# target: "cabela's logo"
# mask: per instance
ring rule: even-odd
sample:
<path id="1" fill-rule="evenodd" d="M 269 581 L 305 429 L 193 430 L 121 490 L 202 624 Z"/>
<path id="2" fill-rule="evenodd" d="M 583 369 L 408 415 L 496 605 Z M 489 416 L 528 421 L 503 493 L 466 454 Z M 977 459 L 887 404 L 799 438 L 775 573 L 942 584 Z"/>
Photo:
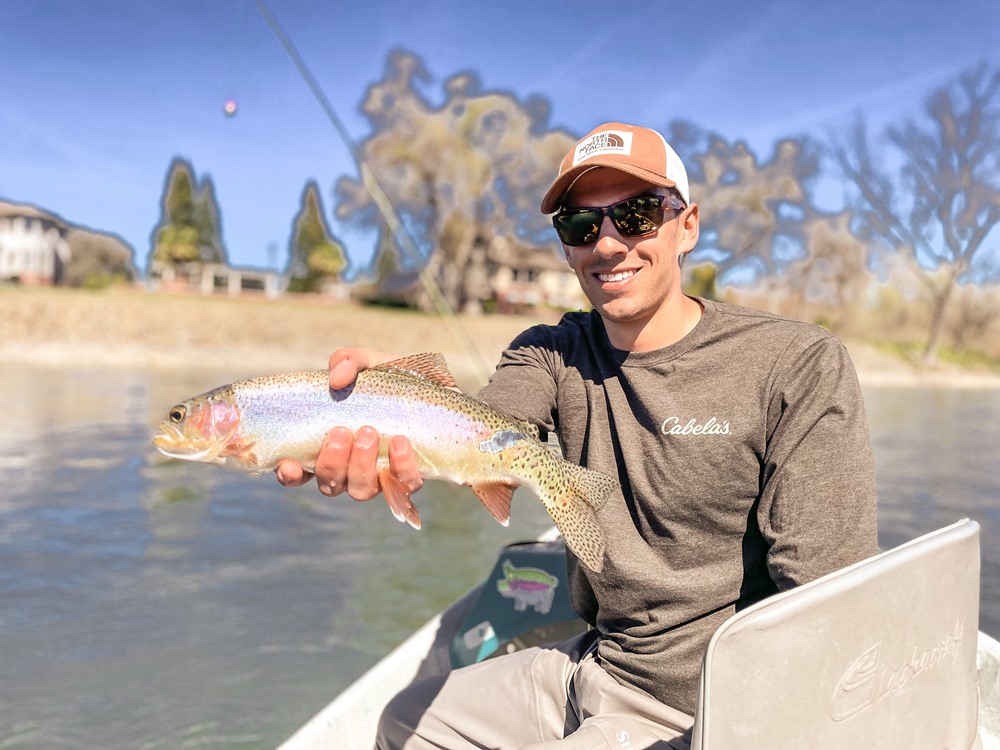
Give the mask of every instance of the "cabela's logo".
<path id="1" fill-rule="evenodd" d="M 721 422 L 714 416 L 702 423 L 693 418 L 685 422 L 680 417 L 672 416 L 665 419 L 661 425 L 661 434 L 675 436 L 706 435 L 730 435 L 730 425 L 728 421 Z"/>
<path id="2" fill-rule="evenodd" d="M 964 623 L 957 621 L 953 630 L 931 646 L 922 650 L 914 645 L 909 662 L 886 667 L 880 665 L 882 643 L 878 642 L 867 649 L 853 662 L 838 683 L 831 700 L 831 716 L 834 721 L 842 721 L 872 706 L 905 692 L 909 685 L 930 670 L 943 662 L 956 663 L 964 634 Z"/>

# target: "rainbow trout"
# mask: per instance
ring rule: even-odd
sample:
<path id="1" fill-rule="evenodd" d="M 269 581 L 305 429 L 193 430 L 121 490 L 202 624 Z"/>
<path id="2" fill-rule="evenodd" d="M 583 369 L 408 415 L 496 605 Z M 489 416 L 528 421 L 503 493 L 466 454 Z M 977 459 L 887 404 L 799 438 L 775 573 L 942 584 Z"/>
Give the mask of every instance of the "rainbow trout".
<path id="1" fill-rule="evenodd" d="M 505 416 L 483 403 L 451 389 L 456 386 L 441 355 L 424 354 L 405 358 L 361 371 L 352 386 L 332 391 L 326 371 L 267 376 L 232 383 L 173 406 L 152 442 L 164 454 L 173 458 L 210 463 L 258 474 L 273 470 L 283 458 L 292 458 L 311 471 L 328 430 L 341 425 L 354 431 L 366 425 L 376 428 L 381 438 L 377 468 L 384 496 L 395 517 L 419 529 L 420 517 L 407 492 L 388 470 L 388 442 L 395 435 L 407 436 L 415 450 L 421 475 L 426 479 L 442 479 L 469 486 L 489 512 L 503 525 L 508 524 L 513 489 L 522 485 L 531 489 L 541 500 L 571 550 L 589 569 L 601 571 L 605 542 L 595 514 L 618 485 L 611 477 L 557 458 L 539 439 L 537 427 Z"/>

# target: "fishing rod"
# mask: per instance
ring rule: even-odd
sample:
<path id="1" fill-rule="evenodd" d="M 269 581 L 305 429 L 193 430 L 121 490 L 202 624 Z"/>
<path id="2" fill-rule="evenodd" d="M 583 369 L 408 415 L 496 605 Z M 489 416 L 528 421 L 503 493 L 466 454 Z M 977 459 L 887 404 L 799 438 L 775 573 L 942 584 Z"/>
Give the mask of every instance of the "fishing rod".
<path id="1" fill-rule="evenodd" d="M 291 60 L 303 80 L 335 130 L 358 168 L 364 186 L 372 199 L 396 243 L 419 270 L 418 275 L 437 312 L 449 326 L 464 349 L 480 382 L 485 383 L 489 376 L 489 371 L 468 332 L 461 323 L 445 298 L 433 274 L 428 269 L 410 232 L 400 218 L 394 206 L 332 105 L 321 86 L 270 8 L 265 0 L 255 0 L 258 10 L 274 36 Z"/>

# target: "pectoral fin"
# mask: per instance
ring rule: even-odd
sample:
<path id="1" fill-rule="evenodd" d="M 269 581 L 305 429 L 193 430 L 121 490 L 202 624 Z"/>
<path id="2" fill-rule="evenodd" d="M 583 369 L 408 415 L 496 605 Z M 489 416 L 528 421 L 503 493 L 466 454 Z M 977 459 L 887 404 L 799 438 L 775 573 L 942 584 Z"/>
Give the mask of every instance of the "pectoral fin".
<path id="1" fill-rule="evenodd" d="M 511 501 L 515 486 L 507 483 L 498 482 L 472 485 L 470 489 L 477 495 L 484 506 L 496 520 L 505 527 L 509 525 Z"/>
<path id="2" fill-rule="evenodd" d="M 226 443 L 218 455 L 220 457 L 238 457 L 247 460 L 251 463 L 257 464 L 257 460 L 251 453 L 251 452 L 256 443 L 252 442 L 246 443 L 241 438 L 237 438 Z"/>

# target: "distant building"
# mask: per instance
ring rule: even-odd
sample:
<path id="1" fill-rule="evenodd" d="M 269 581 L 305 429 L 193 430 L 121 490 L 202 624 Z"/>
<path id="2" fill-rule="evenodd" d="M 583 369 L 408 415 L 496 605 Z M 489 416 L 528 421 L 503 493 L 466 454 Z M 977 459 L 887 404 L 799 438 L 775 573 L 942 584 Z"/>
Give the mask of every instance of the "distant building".
<path id="1" fill-rule="evenodd" d="M 51 215 L 29 206 L 0 202 L 0 282 L 13 282 L 33 286 L 51 286 L 59 283 L 70 258 L 70 247 L 67 241 L 68 226 Z"/>
<path id="2" fill-rule="evenodd" d="M 502 236 L 493 239 L 488 248 L 477 252 L 465 272 L 466 289 L 470 298 L 460 312 L 478 312 L 489 308 L 501 313 L 523 313 L 535 308 L 547 307 L 564 310 L 588 309 L 589 304 L 572 269 L 548 247 L 526 244 Z M 382 279 L 362 296 L 383 303 L 404 305 L 426 311 L 434 311 L 434 305 L 418 271 L 400 271 Z"/>
<path id="3" fill-rule="evenodd" d="M 194 262 L 171 265 L 152 260 L 149 271 L 149 282 L 152 287 L 169 291 L 179 291 L 196 292 L 207 295 L 221 293 L 236 296 L 247 294 L 261 294 L 271 299 L 282 293 L 287 285 L 287 279 L 282 275 L 272 271 L 235 268 L 223 264 Z"/>
<path id="4" fill-rule="evenodd" d="M 562 257 L 558 257 L 550 248 L 518 243 L 504 238 L 497 238 L 490 249 L 487 265 L 490 286 L 499 312 L 518 312 L 535 307 L 544 306 L 566 310 L 586 309 L 589 304 L 573 271 Z"/>

